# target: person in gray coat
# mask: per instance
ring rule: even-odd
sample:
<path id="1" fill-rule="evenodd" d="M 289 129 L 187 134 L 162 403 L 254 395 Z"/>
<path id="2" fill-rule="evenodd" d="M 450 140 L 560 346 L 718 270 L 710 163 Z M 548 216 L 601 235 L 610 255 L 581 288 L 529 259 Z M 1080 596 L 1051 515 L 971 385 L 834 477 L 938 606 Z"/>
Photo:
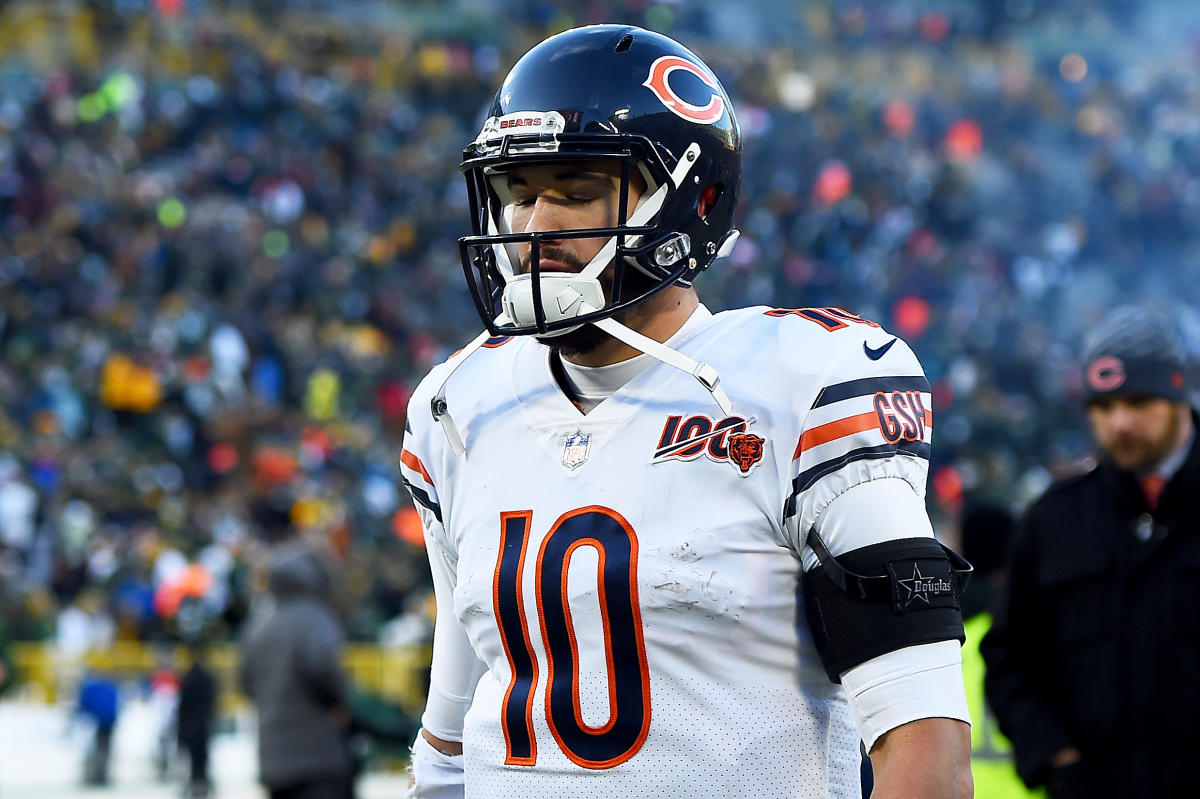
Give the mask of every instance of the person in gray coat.
<path id="1" fill-rule="evenodd" d="M 274 799 L 347 799 L 353 795 L 350 755 L 347 744 L 347 679 L 341 663 L 343 632 L 329 600 L 330 578 L 318 557 L 309 551 L 282 555 L 270 568 L 269 588 L 275 606 L 248 630 L 242 650 L 239 679 L 243 692 L 254 701 L 258 711 L 260 780 Z"/>

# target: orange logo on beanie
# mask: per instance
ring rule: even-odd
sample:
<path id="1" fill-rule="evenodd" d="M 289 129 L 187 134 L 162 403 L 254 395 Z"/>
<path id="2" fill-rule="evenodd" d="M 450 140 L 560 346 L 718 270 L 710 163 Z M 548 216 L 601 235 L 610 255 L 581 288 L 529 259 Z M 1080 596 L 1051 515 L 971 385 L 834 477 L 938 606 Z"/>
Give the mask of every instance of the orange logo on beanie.
<path id="1" fill-rule="evenodd" d="M 1093 391 L 1106 392 L 1114 390 L 1122 385 L 1126 379 L 1126 373 L 1124 365 L 1119 358 L 1112 356 L 1101 356 L 1093 361 L 1089 366 L 1086 373 L 1086 379 L 1089 386 Z"/>

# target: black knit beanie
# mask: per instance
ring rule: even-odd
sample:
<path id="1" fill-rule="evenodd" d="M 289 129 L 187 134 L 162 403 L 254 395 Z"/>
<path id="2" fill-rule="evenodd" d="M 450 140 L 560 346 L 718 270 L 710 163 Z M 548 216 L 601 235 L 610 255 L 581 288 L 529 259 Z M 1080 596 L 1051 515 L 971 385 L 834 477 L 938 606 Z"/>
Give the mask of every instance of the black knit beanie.
<path id="1" fill-rule="evenodd" d="M 1187 385 L 1184 351 L 1175 330 L 1162 316 L 1135 306 L 1123 306 L 1116 309 L 1086 337 L 1083 360 L 1087 403 L 1112 395 L 1139 395 L 1160 397 L 1175 401 L 1186 400 Z"/>

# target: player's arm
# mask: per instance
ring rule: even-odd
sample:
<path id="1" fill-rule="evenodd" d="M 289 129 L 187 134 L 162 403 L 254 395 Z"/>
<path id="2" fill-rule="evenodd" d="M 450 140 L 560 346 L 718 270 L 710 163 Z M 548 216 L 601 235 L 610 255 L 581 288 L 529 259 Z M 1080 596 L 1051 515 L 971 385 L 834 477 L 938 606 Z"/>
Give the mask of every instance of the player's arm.
<path id="1" fill-rule="evenodd" d="M 462 743 L 463 721 L 478 681 L 484 670 L 453 610 L 453 573 L 450 560 L 438 542 L 438 536 L 431 535 L 427 527 L 426 538 L 437 605 L 429 694 L 422 718 L 422 728 L 413 744 L 408 799 L 462 799 L 465 781 Z"/>
<path id="2" fill-rule="evenodd" d="M 831 678 L 843 684 L 857 727 L 870 754 L 875 772 L 875 797 L 910 796 L 959 798 L 971 796 L 969 720 L 961 671 L 962 622 L 952 585 L 956 580 L 949 556 L 933 537 L 923 502 L 906 480 L 886 476 L 852 487 L 835 498 L 822 513 L 815 529 L 826 551 L 819 556 L 811 552 L 810 569 L 804 574 L 807 610 L 821 657 Z M 836 586 L 821 558 L 833 557 L 853 575 L 878 575 L 872 583 Z"/>
<path id="3" fill-rule="evenodd" d="M 461 799 L 464 794 L 464 768 L 462 750 L 463 721 L 477 683 L 485 668 L 478 659 L 461 624 L 455 616 L 453 602 L 457 558 L 442 523 L 442 510 L 437 487 L 422 458 L 417 455 L 417 439 L 409 432 L 401 458 L 400 470 L 421 518 L 434 588 L 437 611 L 434 634 L 429 692 L 420 730 L 412 747 L 408 799 Z"/>
<path id="4" fill-rule="evenodd" d="M 969 744 L 969 720 L 961 669 L 960 644 L 965 638 L 957 597 L 968 566 L 935 539 L 924 504 L 933 423 L 930 388 L 918 360 L 907 344 L 871 323 L 833 311 L 789 317 L 780 324 L 780 355 L 797 375 L 796 411 L 804 423 L 793 457 L 793 491 L 784 516 L 803 561 L 802 589 L 809 629 L 830 681 L 842 683 L 855 724 L 877 768 L 876 796 L 966 797 L 971 795 Z M 820 376 L 804 372 L 810 361 L 798 357 L 820 346 L 829 356 Z M 808 347 L 791 346 L 790 337 L 807 339 Z M 829 331 L 812 342 L 814 324 Z M 815 395 L 804 388 L 815 381 L 822 387 Z"/>
<path id="5" fill-rule="evenodd" d="M 914 721 L 889 730 L 879 738 L 870 753 L 875 780 L 871 799 L 905 799 L 916 796 L 934 799 L 942 797 L 957 799 L 974 795 L 970 767 L 970 727 L 961 721 L 943 718 L 928 718 Z"/>
<path id="6" fill-rule="evenodd" d="M 422 728 L 420 734 L 424 740 L 440 753 L 448 757 L 453 757 L 462 754 L 463 750 L 461 741 L 454 741 L 441 738 Z"/>

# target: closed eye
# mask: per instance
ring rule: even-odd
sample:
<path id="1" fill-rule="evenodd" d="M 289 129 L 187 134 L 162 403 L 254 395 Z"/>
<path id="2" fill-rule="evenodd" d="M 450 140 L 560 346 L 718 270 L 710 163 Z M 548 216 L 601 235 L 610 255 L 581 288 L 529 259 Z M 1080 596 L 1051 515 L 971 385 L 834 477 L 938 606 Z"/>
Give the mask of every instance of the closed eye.
<path id="1" fill-rule="evenodd" d="M 593 202 L 601 198 L 590 196 L 583 196 L 569 195 L 562 198 L 559 202 L 575 204 L 585 204 Z M 536 201 L 537 197 L 513 197 L 512 206 L 519 208 L 532 206 Z"/>

